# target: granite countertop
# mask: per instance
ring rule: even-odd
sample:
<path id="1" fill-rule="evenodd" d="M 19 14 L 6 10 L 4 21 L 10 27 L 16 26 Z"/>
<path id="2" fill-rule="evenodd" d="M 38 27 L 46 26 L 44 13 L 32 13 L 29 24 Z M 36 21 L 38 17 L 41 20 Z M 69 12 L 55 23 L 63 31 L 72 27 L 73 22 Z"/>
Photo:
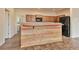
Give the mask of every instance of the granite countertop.
<path id="1" fill-rule="evenodd" d="M 49 22 L 27 22 L 22 24 L 25 26 L 53 26 L 51 25 L 55 26 L 53 25 L 58 26 L 62 26 L 62 24 L 61 23 L 57 23 Z"/>

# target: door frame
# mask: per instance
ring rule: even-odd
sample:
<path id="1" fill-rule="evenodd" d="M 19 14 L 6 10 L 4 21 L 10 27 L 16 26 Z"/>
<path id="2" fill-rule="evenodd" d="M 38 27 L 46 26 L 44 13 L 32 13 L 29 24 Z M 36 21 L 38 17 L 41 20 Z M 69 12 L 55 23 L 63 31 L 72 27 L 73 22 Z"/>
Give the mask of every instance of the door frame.
<path id="1" fill-rule="evenodd" d="M 10 19 L 9 11 L 6 7 L 5 9 L 5 22 L 8 22 L 6 23 L 5 24 L 6 28 L 5 29 L 5 39 L 9 38 L 9 33 L 10 35 L 9 30 L 10 26 L 9 28 L 10 24 L 9 18 Z M 7 29 L 7 33 L 6 31 Z M 7 19 L 6 20 L 6 18 L 7 18 Z"/>

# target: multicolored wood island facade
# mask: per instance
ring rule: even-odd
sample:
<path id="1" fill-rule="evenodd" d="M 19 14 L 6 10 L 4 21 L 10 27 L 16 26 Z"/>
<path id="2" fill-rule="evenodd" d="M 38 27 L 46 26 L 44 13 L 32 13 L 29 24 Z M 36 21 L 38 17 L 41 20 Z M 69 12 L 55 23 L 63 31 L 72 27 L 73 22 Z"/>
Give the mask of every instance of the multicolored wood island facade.
<path id="1" fill-rule="evenodd" d="M 62 24 L 60 23 L 44 22 L 27 22 L 21 25 L 21 48 L 26 47 L 33 46 L 34 45 L 38 45 L 50 43 L 56 42 L 63 41 L 62 38 Z"/>

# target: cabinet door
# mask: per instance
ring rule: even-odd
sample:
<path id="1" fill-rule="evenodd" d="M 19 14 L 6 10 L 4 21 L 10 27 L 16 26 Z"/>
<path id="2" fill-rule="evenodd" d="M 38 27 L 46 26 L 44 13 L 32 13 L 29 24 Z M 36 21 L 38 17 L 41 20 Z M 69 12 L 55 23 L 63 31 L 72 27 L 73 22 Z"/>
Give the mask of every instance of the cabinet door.
<path id="1" fill-rule="evenodd" d="M 55 18 L 54 22 L 59 22 L 59 18 L 61 18 L 59 16 L 55 16 Z"/>
<path id="2" fill-rule="evenodd" d="M 55 18 L 53 16 L 49 16 L 48 19 L 49 22 L 54 22 Z"/>
<path id="3" fill-rule="evenodd" d="M 43 16 L 43 21 L 46 22 L 54 22 L 55 18 L 52 16 Z"/>
<path id="4" fill-rule="evenodd" d="M 26 22 L 34 22 L 35 20 L 35 15 L 26 15 Z"/>
<path id="5" fill-rule="evenodd" d="M 43 20 L 41 21 L 46 22 L 47 21 L 47 17 L 45 16 L 43 16 Z"/>

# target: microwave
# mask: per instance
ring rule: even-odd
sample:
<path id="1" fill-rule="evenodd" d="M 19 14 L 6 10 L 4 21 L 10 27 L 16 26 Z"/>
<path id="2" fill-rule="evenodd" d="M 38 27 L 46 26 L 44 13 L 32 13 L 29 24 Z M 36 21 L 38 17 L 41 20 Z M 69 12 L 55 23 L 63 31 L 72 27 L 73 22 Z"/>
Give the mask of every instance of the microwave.
<path id="1" fill-rule="evenodd" d="M 36 22 L 42 22 L 42 18 L 36 18 Z"/>

